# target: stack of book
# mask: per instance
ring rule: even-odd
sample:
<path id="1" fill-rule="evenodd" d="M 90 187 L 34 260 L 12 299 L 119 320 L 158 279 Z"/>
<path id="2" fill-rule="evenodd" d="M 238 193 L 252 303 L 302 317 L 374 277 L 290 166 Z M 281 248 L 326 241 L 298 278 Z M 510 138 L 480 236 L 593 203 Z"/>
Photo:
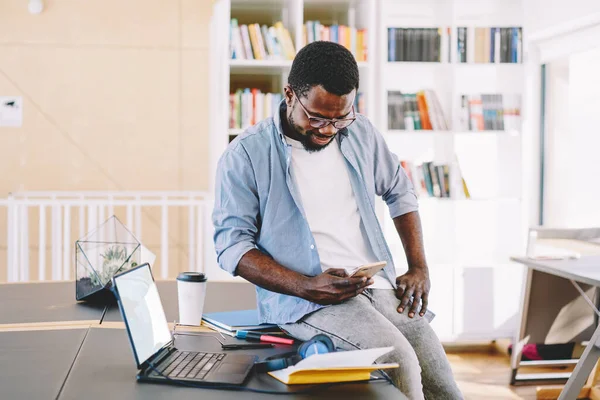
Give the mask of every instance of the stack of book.
<path id="1" fill-rule="evenodd" d="M 259 324 L 258 313 L 256 309 L 251 309 L 249 310 L 245 310 L 224 312 L 206 313 L 202 316 L 202 320 L 201 325 L 230 336 L 235 336 L 236 331 L 240 330 L 247 331 L 260 331 L 264 333 L 268 332 L 273 333 L 278 333 L 282 331 L 274 324 Z"/>
<path id="2" fill-rule="evenodd" d="M 397 61 L 404 62 L 440 62 L 448 53 L 443 47 L 447 48 L 449 34 L 448 29 L 436 28 L 393 28 L 388 28 L 388 61 L 393 62 Z"/>
<path id="3" fill-rule="evenodd" d="M 425 90 L 415 93 L 405 93 L 398 91 L 388 91 L 388 129 L 409 130 L 448 130 L 448 125 L 437 96 L 432 90 Z"/>
<path id="4" fill-rule="evenodd" d="M 292 60 L 296 53 L 293 41 L 288 30 L 283 26 L 282 22 L 276 22 L 274 26 L 268 27 L 265 25 L 260 26 L 259 24 L 239 25 L 237 19 L 231 19 L 230 34 L 230 58 L 238 60 Z"/>
<path id="5" fill-rule="evenodd" d="M 521 123 L 520 112 L 520 95 L 496 94 L 461 95 L 460 120 L 461 128 L 466 130 L 475 131 L 484 131 L 488 130 L 497 131 L 519 131 Z"/>
<path id="6" fill-rule="evenodd" d="M 522 27 L 501 27 L 481 28 L 479 27 L 472 29 L 465 27 L 459 27 L 457 30 L 457 59 L 459 63 L 475 62 L 476 63 L 522 63 Z"/>
<path id="7" fill-rule="evenodd" d="M 368 52 L 367 39 L 367 29 L 359 29 L 343 25 L 338 25 L 324 26 L 318 21 L 306 21 L 303 29 L 304 39 L 304 43 L 308 44 L 317 41 L 331 41 L 342 45 L 353 53 L 358 62 L 367 61 Z"/>
<path id="8" fill-rule="evenodd" d="M 282 99 L 282 94 L 278 93 L 263 93 L 257 88 L 247 88 L 243 89 L 239 89 L 234 93 L 230 95 L 230 108 L 229 129 L 245 129 L 253 125 L 261 120 L 273 115 Z"/>
<path id="9" fill-rule="evenodd" d="M 419 164 L 403 160 L 401 165 L 412 184 L 418 197 L 424 196 L 440 198 L 470 198 L 470 194 L 465 181 L 460 172 L 460 168 L 456 165 L 444 164 L 437 164 L 430 161 Z"/>

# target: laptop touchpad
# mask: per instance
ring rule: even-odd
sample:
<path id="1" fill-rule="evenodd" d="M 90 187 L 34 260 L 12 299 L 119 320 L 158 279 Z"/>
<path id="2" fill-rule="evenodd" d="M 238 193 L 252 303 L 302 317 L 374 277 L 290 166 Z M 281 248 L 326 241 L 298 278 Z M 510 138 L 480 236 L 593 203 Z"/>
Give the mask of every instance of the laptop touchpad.
<path id="1" fill-rule="evenodd" d="M 215 371 L 216 373 L 229 374 L 244 374 L 248 368 L 248 364 L 229 363 L 225 362 L 218 366 L 217 370 Z"/>

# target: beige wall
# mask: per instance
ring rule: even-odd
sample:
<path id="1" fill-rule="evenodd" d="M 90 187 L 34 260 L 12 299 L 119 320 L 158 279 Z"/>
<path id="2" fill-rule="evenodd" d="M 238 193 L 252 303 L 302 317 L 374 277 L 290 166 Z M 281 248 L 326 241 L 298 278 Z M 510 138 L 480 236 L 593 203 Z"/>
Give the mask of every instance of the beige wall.
<path id="1" fill-rule="evenodd" d="M 208 88 L 209 24 L 212 0 L 44 0 L 45 10 L 39 15 L 29 14 L 26 0 L 0 0 L 0 95 L 18 95 L 24 98 L 24 119 L 22 128 L 0 128 L 0 198 L 13 191 L 46 190 L 206 190 L 208 185 Z M 4 278 L 6 240 L 1 237 L 0 248 L 0 281 Z M 0 213 L 0 229 L 4 231 L 6 226 L 4 213 Z"/>

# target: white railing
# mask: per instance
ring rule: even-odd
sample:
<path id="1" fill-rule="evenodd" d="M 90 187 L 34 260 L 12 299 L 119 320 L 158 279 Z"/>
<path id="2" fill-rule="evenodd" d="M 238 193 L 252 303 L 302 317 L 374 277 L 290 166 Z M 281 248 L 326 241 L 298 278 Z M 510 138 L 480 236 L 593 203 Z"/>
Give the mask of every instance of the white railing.
<path id="1" fill-rule="evenodd" d="M 149 220 L 160 229 L 160 239 L 158 259 L 160 264 L 160 277 L 165 278 L 169 277 L 169 242 L 172 237 L 169 231 L 169 211 L 174 208 L 184 208 L 187 213 L 187 234 L 180 242 L 187 243 L 188 271 L 203 271 L 210 223 L 210 211 L 212 204 L 207 194 L 203 192 L 131 192 L 120 191 L 116 192 L 29 192 L 15 193 L 0 201 L 0 210 L 6 208 L 7 256 L 7 278 L 9 282 L 30 281 L 31 267 L 37 264 L 38 280 L 47 280 L 46 274 L 47 250 L 50 249 L 51 280 L 67 280 L 74 279 L 74 242 L 93 230 L 111 216 L 117 213 L 124 216 L 123 223 L 143 245 L 143 214 L 149 214 L 147 207 L 160 207 L 160 220 Z M 30 259 L 31 250 L 37 249 L 37 261 Z M 31 232 L 37 227 L 37 237 L 31 237 Z M 77 232 L 78 237 L 73 237 L 73 232 Z M 33 223 L 32 216 L 38 220 Z M 50 234 L 46 235 L 49 227 Z"/>

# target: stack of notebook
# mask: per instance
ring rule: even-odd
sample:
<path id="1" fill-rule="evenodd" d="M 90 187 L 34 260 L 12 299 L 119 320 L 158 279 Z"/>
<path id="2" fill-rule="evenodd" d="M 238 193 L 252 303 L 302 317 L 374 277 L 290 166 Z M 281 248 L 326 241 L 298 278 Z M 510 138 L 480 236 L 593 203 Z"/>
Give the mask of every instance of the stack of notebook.
<path id="1" fill-rule="evenodd" d="M 251 310 L 246 310 L 223 312 L 207 313 L 202 316 L 202 325 L 214 330 L 231 336 L 235 336 L 236 331 L 240 330 L 249 331 L 259 331 L 270 334 L 281 332 L 276 324 L 259 324 L 258 312 L 255 308 Z"/>

